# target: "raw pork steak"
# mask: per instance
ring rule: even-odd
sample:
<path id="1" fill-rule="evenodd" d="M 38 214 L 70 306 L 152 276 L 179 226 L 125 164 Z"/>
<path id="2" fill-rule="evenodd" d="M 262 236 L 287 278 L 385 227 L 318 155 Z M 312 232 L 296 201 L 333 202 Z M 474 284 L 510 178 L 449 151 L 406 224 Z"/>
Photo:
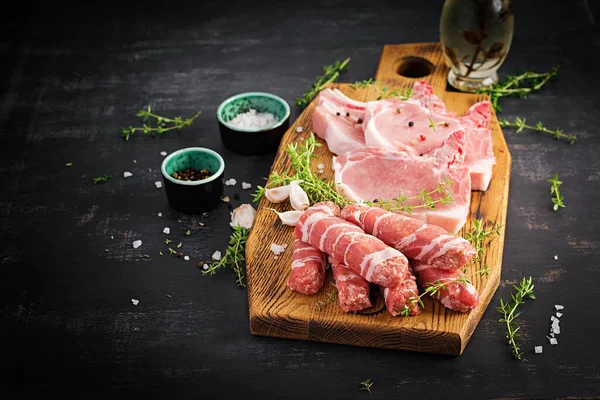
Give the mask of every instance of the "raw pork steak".
<path id="1" fill-rule="evenodd" d="M 464 132 L 457 130 L 447 137 L 443 145 L 430 155 L 416 156 L 403 152 L 377 147 L 367 147 L 353 150 L 333 159 L 336 185 L 351 201 L 392 199 L 402 195 L 413 199 L 408 202 L 413 206 L 419 206 L 418 194 L 421 189 L 431 193 L 432 200 L 439 200 L 443 194 L 435 192 L 436 186 L 448 179 L 452 181 L 451 189 L 454 202 L 450 204 L 435 203 L 435 209 L 414 208 L 412 214 L 403 212 L 426 223 L 439 226 L 451 233 L 455 233 L 465 224 L 469 210 L 471 189 L 469 169 L 463 164 L 465 143 Z"/>

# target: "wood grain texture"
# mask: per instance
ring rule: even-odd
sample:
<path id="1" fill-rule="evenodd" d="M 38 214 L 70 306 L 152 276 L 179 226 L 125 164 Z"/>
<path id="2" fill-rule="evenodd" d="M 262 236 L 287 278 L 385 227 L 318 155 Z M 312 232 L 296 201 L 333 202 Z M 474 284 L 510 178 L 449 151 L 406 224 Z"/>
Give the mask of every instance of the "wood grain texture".
<path id="1" fill-rule="evenodd" d="M 324 302 L 334 283 L 332 274 L 328 273 L 324 286 L 317 295 L 307 296 L 289 290 L 286 285 L 290 271 L 293 228 L 281 224 L 269 207 L 282 211 L 290 208 L 289 204 L 272 204 L 264 197 L 259 204 L 254 226 L 247 244 L 248 295 L 251 332 L 256 335 L 413 351 L 458 355 L 462 353 L 498 286 L 500 279 L 504 239 L 504 228 L 499 237 L 491 238 L 484 244 L 486 251 L 481 262 L 490 268 L 489 276 L 474 275 L 471 280 L 481 295 L 480 306 L 471 312 L 464 314 L 447 309 L 436 301 L 426 297 L 424 310 L 420 315 L 407 318 L 391 316 L 387 311 L 378 290 L 372 290 L 373 307 L 356 314 L 346 314 L 334 302 L 319 310 L 318 301 Z M 436 66 L 431 75 L 421 78 L 431 82 L 436 94 L 446 103 L 448 109 L 462 115 L 472 104 L 486 98 L 479 95 L 448 92 L 444 90 L 447 70 L 443 63 L 440 47 L 433 43 L 385 46 L 376 78 L 401 89 L 411 87 L 415 78 L 400 77 L 396 72 L 406 56 L 421 56 Z M 467 223 L 459 234 L 471 231 L 473 218 L 483 218 L 485 224 L 505 225 L 507 211 L 511 158 L 495 114 L 491 126 L 497 163 L 494 169 L 489 189 L 485 192 L 472 192 L 471 209 Z M 283 138 L 271 171 L 286 172 L 290 170 L 289 159 L 283 150 L 288 144 L 309 137 L 311 130 L 311 114 L 317 102 L 313 101 L 292 125 Z M 335 84 L 337 88 L 353 99 L 364 101 L 377 99 L 377 94 L 373 88 L 356 90 L 347 84 Z M 318 159 L 313 164 L 325 164 L 324 178 L 332 179 L 331 159 L 333 155 L 325 145 L 317 150 Z M 270 243 L 287 244 L 289 249 L 276 259 L 270 249 Z M 467 266 L 471 272 L 480 267 L 472 263 Z M 303 134 L 296 133 L 296 127 L 303 127 Z"/>

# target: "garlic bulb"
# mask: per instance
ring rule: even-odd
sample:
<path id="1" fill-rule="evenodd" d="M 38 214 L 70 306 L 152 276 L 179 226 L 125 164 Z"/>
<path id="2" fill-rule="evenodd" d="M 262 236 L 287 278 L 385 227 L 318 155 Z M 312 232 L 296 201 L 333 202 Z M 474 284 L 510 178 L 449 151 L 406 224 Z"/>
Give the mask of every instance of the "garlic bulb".
<path id="1" fill-rule="evenodd" d="M 300 211 L 296 210 L 283 212 L 280 213 L 273 209 L 268 209 L 274 211 L 278 216 L 282 223 L 282 224 L 290 226 L 296 226 L 297 223 L 299 219 L 304 213 L 304 211 Z"/>
<path id="2" fill-rule="evenodd" d="M 278 187 L 265 190 L 265 196 L 270 202 L 275 203 L 280 203 L 284 201 L 289 197 L 290 189 L 290 185 L 287 185 Z"/>
<path id="3" fill-rule="evenodd" d="M 233 211 L 231 218 L 230 226 L 233 227 L 240 226 L 247 229 L 251 229 L 256 214 L 256 210 L 249 204 L 242 204 Z"/>
<path id="4" fill-rule="evenodd" d="M 295 180 L 290 183 L 290 193 L 289 195 L 290 199 L 290 203 L 295 210 L 304 210 L 310 206 L 309 198 L 305 191 L 301 188 L 299 184 L 300 180 Z"/>

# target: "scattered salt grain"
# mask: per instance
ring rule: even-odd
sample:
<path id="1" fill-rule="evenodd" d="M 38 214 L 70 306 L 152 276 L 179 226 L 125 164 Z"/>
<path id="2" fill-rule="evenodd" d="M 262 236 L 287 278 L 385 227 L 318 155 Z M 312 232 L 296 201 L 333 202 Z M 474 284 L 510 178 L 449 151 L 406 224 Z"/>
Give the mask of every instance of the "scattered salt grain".
<path id="1" fill-rule="evenodd" d="M 167 152 L 165 151 L 161 151 L 160 154 L 162 156 L 166 156 L 167 154 Z"/>
<path id="2" fill-rule="evenodd" d="M 277 254 L 276 256 L 275 254 L 274 259 L 277 260 L 278 258 Z"/>
<path id="3" fill-rule="evenodd" d="M 165 227 L 163 230 L 163 233 L 168 234 L 170 234 L 170 229 L 169 227 Z"/>
<path id="4" fill-rule="evenodd" d="M 555 345 L 559 343 L 558 342 L 556 338 L 550 338 L 550 343 L 551 345 Z"/>
<path id="5" fill-rule="evenodd" d="M 162 213 L 160 212 L 156 215 L 158 215 L 158 217 L 162 217 Z"/>
<path id="6" fill-rule="evenodd" d="M 563 313 L 557 312 L 556 315 L 558 318 L 562 317 Z"/>
<path id="7" fill-rule="evenodd" d="M 208 264 L 204 264 L 202 268 L 205 270 L 207 270 L 209 268 Z"/>
<path id="8" fill-rule="evenodd" d="M 187 261 L 191 258 L 189 256 L 185 256 L 184 259 L 185 260 Z"/>
<path id="9" fill-rule="evenodd" d="M 134 175 L 130 172 L 126 171 L 123 174 L 124 178 L 130 177 Z"/>
<path id="10" fill-rule="evenodd" d="M 556 319 L 554 319 L 552 323 L 551 330 L 552 333 L 556 334 L 560 334 L 560 325 L 559 327 L 560 320 Z"/>
<path id="11" fill-rule="evenodd" d="M 564 307 L 563 305 L 555 305 L 555 309 L 557 310 L 561 310 L 565 308 Z"/>
<path id="12" fill-rule="evenodd" d="M 302 133 L 303 132 L 303 128 L 302 126 L 298 126 L 296 129 L 297 134 L 298 133 Z"/>
<path id="13" fill-rule="evenodd" d="M 552 321 L 554 321 L 556 318 L 553 314 L 550 319 Z"/>
<path id="14" fill-rule="evenodd" d="M 558 255 L 555 255 L 554 258 L 556 260 L 558 260 Z"/>
<path id="15" fill-rule="evenodd" d="M 272 243 L 270 247 L 271 251 L 277 256 L 285 251 L 287 247 L 287 244 L 279 245 L 275 243 Z"/>
<path id="16" fill-rule="evenodd" d="M 131 299 L 132 304 L 135 306 L 137 306 L 139 304 L 139 300 L 135 299 Z"/>
<path id="17" fill-rule="evenodd" d="M 552 332 L 550 332 L 550 336 L 553 337 L 556 335 Z"/>
<path id="18" fill-rule="evenodd" d="M 157 181 L 156 180 L 155 185 L 157 188 L 162 188 L 163 185 L 161 181 Z"/>
<path id="19" fill-rule="evenodd" d="M 245 113 L 241 113 L 231 120 L 227 122 L 227 124 L 236 128 L 244 129 L 249 130 L 258 130 L 267 128 L 279 122 L 279 118 L 271 113 L 258 113 L 255 109 L 251 109 Z"/>
<path id="20" fill-rule="evenodd" d="M 535 353 L 539 354 L 543 352 L 543 346 L 536 346 L 534 347 Z"/>
<path id="21" fill-rule="evenodd" d="M 212 259 L 217 260 L 217 261 L 221 259 L 221 252 L 219 251 L 215 251 L 212 256 Z"/>
<path id="22" fill-rule="evenodd" d="M 249 189 L 253 186 L 251 184 L 246 182 L 242 182 L 242 189 Z"/>
<path id="23" fill-rule="evenodd" d="M 142 241 L 140 240 L 136 240 L 134 241 L 133 242 L 133 248 L 136 249 L 142 245 Z"/>
<path id="24" fill-rule="evenodd" d="M 324 169 L 325 165 L 322 163 L 321 163 L 317 165 L 317 168 L 320 170 Z"/>
<path id="25" fill-rule="evenodd" d="M 229 186 L 233 186 L 237 183 L 236 179 L 232 178 L 229 179 L 225 181 L 225 185 Z"/>

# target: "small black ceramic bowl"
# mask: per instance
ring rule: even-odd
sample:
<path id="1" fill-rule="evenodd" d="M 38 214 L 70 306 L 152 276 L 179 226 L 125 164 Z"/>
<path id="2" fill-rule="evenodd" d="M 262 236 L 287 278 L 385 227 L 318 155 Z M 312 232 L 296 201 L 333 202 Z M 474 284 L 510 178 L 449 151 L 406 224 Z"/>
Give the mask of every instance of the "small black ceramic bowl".
<path id="1" fill-rule="evenodd" d="M 223 193 L 223 176 L 225 165 L 223 158 L 213 150 L 200 147 L 191 147 L 178 150 L 168 155 L 162 162 L 161 169 L 166 194 L 170 206 L 179 211 L 190 214 L 206 212 L 214 208 L 220 203 Z M 206 169 L 213 174 L 205 179 L 193 181 L 186 181 L 177 179 L 171 176 L 174 173 L 189 168 L 200 170 Z"/>
<path id="2" fill-rule="evenodd" d="M 257 154 L 262 154 L 276 151 L 283 135 L 289 127 L 290 108 L 286 101 L 279 97 L 268 93 L 256 92 L 248 92 L 233 96 L 227 99 L 218 107 L 217 118 L 222 142 L 229 149 L 240 154 L 248 155 Z M 239 114 L 248 112 L 252 109 L 259 113 L 271 113 L 280 120 L 275 124 L 260 130 L 243 129 L 232 126 L 228 123 Z"/>

